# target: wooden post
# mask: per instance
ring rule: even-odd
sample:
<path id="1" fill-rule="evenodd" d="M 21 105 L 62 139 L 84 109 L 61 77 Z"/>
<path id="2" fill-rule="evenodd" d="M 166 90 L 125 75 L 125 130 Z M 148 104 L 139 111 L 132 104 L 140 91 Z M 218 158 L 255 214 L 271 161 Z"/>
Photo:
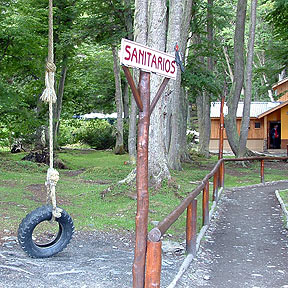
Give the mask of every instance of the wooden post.
<path id="1" fill-rule="evenodd" d="M 219 160 L 223 158 L 224 140 L 224 108 L 225 98 L 223 95 L 221 99 L 220 114 L 220 122 L 219 141 L 219 153 L 218 158 Z M 224 160 L 220 167 L 219 172 L 219 181 L 220 187 L 224 187 Z"/>
<path id="2" fill-rule="evenodd" d="M 208 225 L 209 223 L 209 181 L 208 181 L 203 190 L 202 208 L 202 214 L 203 226 Z"/>
<path id="3" fill-rule="evenodd" d="M 224 140 L 224 107 L 224 103 L 225 99 L 222 95 L 221 101 L 220 112 L 220 121 L 219 138 L 219 151 L 218 158 L 219 160 L 223 158 L 223 154 Z"/>
<path id="4" fill-rule="evenodd" d="M 224 161 L 223 161 L 220 167 L 221 175 L 220 181 L 222 189 L 223 187 L 224 189 L 224 184 L 225 170 Z"/>
<path id="5" fill-rule="evenodd" d="M 196 250 L 197 230 L 197 201 L 195 198 L 189 205 L 187 208 L 186 228 L 186 252 L 189 254 L 193 254 L 191 255 L 196 256 Z"/>
<path id="6" fill-rule="evenodd" d="M 218 187 L 219 181 L 218 176 L 219 172 L 218 171 L 220 170 L 217 170 L 214 175 L 213 182 L 213 201 L 218 201 Z"/>
<path id="7" fill-rule="evenodd" d="M 161 247 L 162 243 L 161 241 L 157 242 L 148 241 L 147 244 L 147 254 L 146 267 L 145 284 L 145 288 L 160 288 L 161 268 Z"/>
<path id="8" fill-rule="evenodd" d="M 138 132 L 137 147 L 137 171 L 136 178 L 137 200 L 136 228 L 135 233 L 136 238 L 135 243 L 135 250 L 133 268 L 133 288 L 144 288 L 146 254 L 147 242 L 147 235 L 149 200 L 148 187 L 148 151 L 149 135 L 150 113 L 150 73 L 140 71 L 139 92 L 143 106 L 143 112 L 139 112 Z"/>
<path id="9" fill-rule="evenodd" d="M 261 160 L 261 166 L 260 170 L 261 182 L 263 185 L 265 183 L 264 176 L 264 160 Z"/>

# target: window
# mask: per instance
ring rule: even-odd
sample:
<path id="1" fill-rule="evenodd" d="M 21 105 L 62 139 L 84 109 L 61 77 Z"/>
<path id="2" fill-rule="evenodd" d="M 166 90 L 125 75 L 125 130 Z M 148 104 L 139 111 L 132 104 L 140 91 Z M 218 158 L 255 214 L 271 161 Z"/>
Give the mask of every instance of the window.
<path id="1" fill-rule="evenodd" d="M 261 123 L 259 122 L 255 122 L 255 129 L 259 129 L 261 127 Z"/>

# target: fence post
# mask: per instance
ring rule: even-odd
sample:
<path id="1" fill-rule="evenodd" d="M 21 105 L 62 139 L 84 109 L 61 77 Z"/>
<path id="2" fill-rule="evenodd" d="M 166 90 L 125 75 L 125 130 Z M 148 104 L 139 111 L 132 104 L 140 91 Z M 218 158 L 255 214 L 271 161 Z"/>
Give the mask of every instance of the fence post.
<path id="1" fill-rule="evenodd" d="M 202 208 L 202 214 L 203 226 L 208 225 L 209 223 L 209 181 L 208 181 L 205 186 L 203 190 Z"/>
<path id="2" fill-rule="evenodd" d="M 265 183 L 264 176 L 264 161 L 262 158 L 261 163 L 260 173 L 261 179 L 261 183 L 264 184 Z"/>
<path id="3" fill-rule="evenodd" d="M 148 240 L 147 243 L 147 252 L 146 267 L 145 284 L 145 288 L 160 288 L 161 268 L 161 249 L 162 243 L 161 241 L 157 242 L 153 242 Z"/>
<path id="4" fill-rule="evenodd" d="M 189 254 L 193 254 L 191 255 L 196 256 L 196 250 L 197 230 L 197 200 L 195 199 L 188 205 L 187 209 L 186 228 L 186 252 Z"/>
<path id="5" fill-rule="evenodd" d="M 224 187 L 224 174 L 225 172 L 224 161 L 220 164 L 219 171 L 219 175 L 218 177 L 219 181 L 218 179 L 219 183 L 219 187 L 225 188 Z"/>
<path id="6" fill-rule="evenodd" d="M 218 174 L 219 169 L 215 172 L 213 180 L 213 201 L 216 201 L 217 203 L 218 199 L 218 186 L 219 182 L 218 177 L 219 172 Z"/>

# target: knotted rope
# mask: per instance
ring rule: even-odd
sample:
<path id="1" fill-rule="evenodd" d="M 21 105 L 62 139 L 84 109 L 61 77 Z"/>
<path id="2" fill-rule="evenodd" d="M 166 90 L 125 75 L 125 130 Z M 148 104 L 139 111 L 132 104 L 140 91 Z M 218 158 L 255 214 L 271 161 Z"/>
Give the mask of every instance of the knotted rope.
<path id="1" fill-rule="evenodd" d="M 40 99 L 45 102 L 50 104 L 49 105 L 49 157 L 50 167 L 47 172 L 47 180 L 45 184 L 47 188 L 47 204 L 51 199 L 53 209 L 52 210 L 52 215 L 56 218 L 60 218 L 62 210 L 63 209 L 57 208 L 56 199 L 56 186 L 59 179 L 59 174 L 57 170 L 53 168 L 53 132 L 53 103 L 56 103 L 57 99 L 54 87 L 54 76 L 56 69 L 56 67 L 53 61 L 54 56 L 53 53 L 53 0 L 49 0 L 49 27 L 48 50 L 48 58 L 46 66 L 45 79 L 45 89 Z"/>

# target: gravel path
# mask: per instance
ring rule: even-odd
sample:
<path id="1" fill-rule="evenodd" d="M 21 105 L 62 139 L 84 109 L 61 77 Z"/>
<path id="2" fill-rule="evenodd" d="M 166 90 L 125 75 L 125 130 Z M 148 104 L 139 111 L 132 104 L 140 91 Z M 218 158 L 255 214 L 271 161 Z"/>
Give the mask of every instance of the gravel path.
<path id="1" fill-rule="evenodd" d="M 200 252 L 187 271 L 179 282 L 176 288 L 193 287 L 236 288 L 288 288 L 288 234 L 281 218 L 281 211 L 274 192 L 277 189 L 288 189 L 288 182 L 271 183 L 267 186 L 259 186 L 242 188 L 225 191 L 214 219 L 202 244 Z"/>

